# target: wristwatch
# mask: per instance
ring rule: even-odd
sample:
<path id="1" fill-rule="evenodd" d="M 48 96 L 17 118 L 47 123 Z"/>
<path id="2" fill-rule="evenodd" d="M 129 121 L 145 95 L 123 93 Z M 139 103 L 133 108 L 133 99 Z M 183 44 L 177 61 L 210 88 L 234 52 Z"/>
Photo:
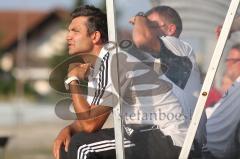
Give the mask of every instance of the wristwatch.
<path id="1" fill-rule="evenodd" d="M 146 17 L 145 13 L 143 12 L 139 12 L 134 16 L 141 16 Z"/>
<path id="2" fill-rule="evenodd" d="M 135 21 L 137 16 L 146 17 L 144 13 L 145 12 L 139 12 L 135 15 L 134 19 L 133 24 L 135 24 Z"/>
<path id="3" fill-rule="evenodd" d="M 71 76 L 67 78 L 64 82 L 64 83 L 66 90 L 69 90 L 70 86 L 69 88 L 69 84 L 73 81 L 77 81 L 79 85 L 80 83 L 80 79 L 79 81 L 78 77 L 74 76 Z"/>

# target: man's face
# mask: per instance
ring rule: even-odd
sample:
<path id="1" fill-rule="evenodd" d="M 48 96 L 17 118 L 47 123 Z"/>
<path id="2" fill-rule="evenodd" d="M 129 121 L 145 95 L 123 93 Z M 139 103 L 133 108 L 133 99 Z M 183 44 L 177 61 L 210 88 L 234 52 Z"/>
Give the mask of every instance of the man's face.
<path id="1" fill-rule="evenodd" d="M 69 51 L 69 53 L 70 55 L 82 53 L 87 53 L 91 52 L 93 48 L 93 44 L 92 39 L 90 34 L 89 36 L 87 25 L 87 21 L 88 17 L 83 16 L 79 16 L 81 17 L 74 18 L 71 22 L 68 28 L 68 33 L 66 38 L 67 40 Z"/>
<path id="2" fill-rule="evenodd" d="M 169 28 L 170 24 L 165 20 L 165 18 L 158 14 L 159 13 L 154 12 L 146 17 L 149 19 L 147 20 L 151 21 L 151 25 L 154 30 L 155 28 L 156 34 L 158 34 L 160 36 L 164 35 L 165 37 L 166 35 L 170 36 L 173 34 L 169 32 Z"/>
<path id="3" fill-rule="evenodd" d="M 240 77 L 240 51 L 239 51 L 236 49 L 231 49 L 226 60 L 227 72 L 228 76 L 233 80 L 235 80 L 239 75 Z"/>

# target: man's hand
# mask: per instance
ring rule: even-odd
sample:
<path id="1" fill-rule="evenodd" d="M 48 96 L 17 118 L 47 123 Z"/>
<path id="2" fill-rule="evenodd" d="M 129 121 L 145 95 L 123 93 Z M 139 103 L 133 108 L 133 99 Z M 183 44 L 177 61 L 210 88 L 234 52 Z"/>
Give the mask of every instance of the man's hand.
<path id="1" fill-rule="evenodd" d="M 222 25 L 218 25 L 215 29 L 216 38 L 218 39 L 220 35 L 222 29 Z M 232 30 L 230 30 L 228 37 L 229 40 L 231 37 Z"/>
<path id="2" fill-rule="evenodd" d="M 228 38 L 230 38 L 231 34 L 232 33 L 240 30 L 240 17 L 238 14 L 238 16 L 234 18 L 230 31 Z M 222 27 L 222 25 L 218 25 L 215 30 L 215 31 L 217 38 L 219 37 Z"/>
<path id="3" fill-rule="evenodd" d="M 129 21 L 130 24 L 134 25 L 135 23 L 135 16 L 133 17 L 131 17 Z"/>
<path id="4" fill-rule="evenodd" d="M 129 23 L 133 25 L 135 25 L 136 18 L 137 19 L 143 19 L 145 21 L 148 19 L 144 16 L 141 16 L 137 15 L 135 16 L 134 16 L 129 19 Z"/>
<path id="5" fill-rule="evenodd" d="M 68 77 L 72 76 L 76 76 L 77 77 L 81 80 L 83 80 L 87 79 L 88 75 L 89 75 L 90 69 L 91 64 L 89 63 L 84 64 L 80 63 L 73 63 L 69 65 L 68 72 Z"/>
<path id="6" fill-rule="evenodd" d="M 54 142 L 53 147 L 53 154 L 55 158 L 56 159 L 60 159 L 60 150 L 61 146 L 64 146 L 66 152 L 68 151 L 68 147 L 70 142 L 71 136 L 71 134 L 70 127 L 68 126 L 63 129 L 61 131 L 58 135 Z"/>
<path id="7" fill-rule="evenodd" d="M 222 27 L 222 25 L 218 25 L 215 29 L 216 38 L 218 39 L 220 35 Z"/>

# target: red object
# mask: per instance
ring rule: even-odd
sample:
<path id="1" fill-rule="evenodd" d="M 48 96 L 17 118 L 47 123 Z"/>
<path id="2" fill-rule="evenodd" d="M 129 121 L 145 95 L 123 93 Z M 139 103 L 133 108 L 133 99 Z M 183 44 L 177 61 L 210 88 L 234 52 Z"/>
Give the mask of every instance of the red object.
<path id="1" fill-rule="evenodd" d="M 205 107 L 211 107 L 218 102 L 218 101 L 222 96 L 221 92 L 214 87 L 212 87 L 209 93 L 209 95 L 205 105 Z"/>

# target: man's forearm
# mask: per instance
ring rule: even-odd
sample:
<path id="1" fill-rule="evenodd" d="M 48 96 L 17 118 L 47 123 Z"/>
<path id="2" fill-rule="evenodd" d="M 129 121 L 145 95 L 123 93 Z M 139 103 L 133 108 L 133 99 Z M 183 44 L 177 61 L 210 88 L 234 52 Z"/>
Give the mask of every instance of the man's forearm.
<path id="1" fill-rule="evenodd" d="M 73 103 L 75 112 L 78 113 L 88 112 L 90 110 L 90 106 L 86 99 L 83 95 L 83 93 L 79 86 L 78 87 L 78 83 L 76 81 L 72 81 L 74 82 L 71 82 L 70 86 L 70 90 Z"/>
<path id="2" fill-rule="evenodd" d="M 76 81 L 73 81 L 70 85 L 70 89 L 73 102 L 74 109 L 77 117 L 77 119 L 71 127 L 71 131 L 72 130 L 75 132 L 83 131 L 86 132 L 93 132 L 101 128 L 102 126 L 105 122 L 112 109 L 111 107 L 98 105 L 90 105 L 82 94 L 81 90 L 78 86 Z"/>
<path id="3" fill-rule="evenodd" d="M 152 53 L 159 52 L 160 50 L 160 44 L 158 39 L 158 35 L 155 31 L 154 28 L 155 27 L 150 25 L 155 25 L 154 23 L 150 24 L 150 23 L 146 17 L 138 16 L 136 16 L 134 22 L 133 32 L 132 35 L 134 44 L 140 49 L 144 51 L 146 51 Z"/>
<path id="4" fill-rule="evenodd" d="M 82 127 L 80 123 L 80 121 L 79 123 L 76 119 L 72 124 L 68 125 L 69 130 L 70 128 L 71 135 L 73 135 L 79 132 L 83 131 Z"/>

